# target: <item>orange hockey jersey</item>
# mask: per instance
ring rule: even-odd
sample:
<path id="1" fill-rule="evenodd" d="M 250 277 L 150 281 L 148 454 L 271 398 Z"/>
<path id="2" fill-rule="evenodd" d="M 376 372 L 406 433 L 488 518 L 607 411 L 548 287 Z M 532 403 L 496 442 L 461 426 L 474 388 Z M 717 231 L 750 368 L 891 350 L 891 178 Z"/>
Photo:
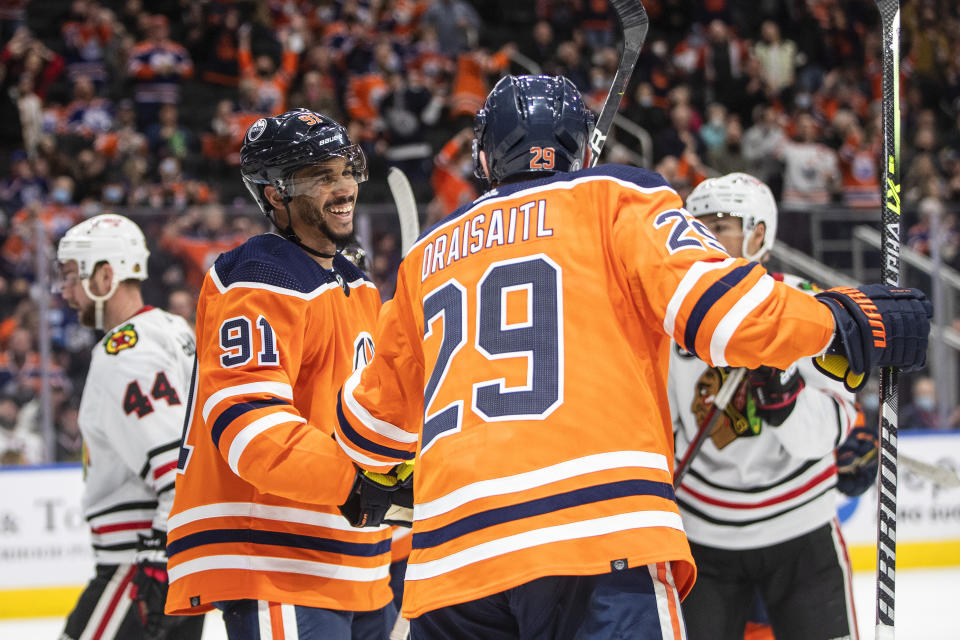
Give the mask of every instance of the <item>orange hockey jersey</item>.
<path id="1" fill-rule="evenodd" d="M 197 309 L 198 359 L 168 531 L 169 613 L 190 614 L 210 610 L 212 602 L 247 598 L 351 611 L 377 610 L 393 598 L 388 585 L 390 557 L 390 528 L 354 529 L 336 508 L 346 500 L 357 470 L 331 437 L 336 418 L 337 390 L 350 373 L 372 357 L 372 331 L 380 305 L 379 292 L 360 270 L 338 255 L 332 272 L 322 268 L 303 251 L 278 235 L 261 235 L 220 256 L 205 278 Z"/>
<path id="2" fill-rule="evenodd" d="M 547 575 L 589 575 L 659 562 L 671 562 L 677 589 L 685 596 L 694 582 L 695 570 L 672 489 L 673 444 L 666 385 L 670 336 L 713 364 L 787 366 L 800 357 L 824 351 L 833 333 L 830 310 L 809 296 L 773 280 L 759 264 L 729 257 L 706 228 L 686 213 L 676 192 L 658 174 L 630 167 L 607 165 L 499 187 L 457 211 L 422 235 L 400 265 L 396 297 L 380 312 L 377 351 L 371 363 L 348 379 L 341 391 L 337 440 L 359 465 L 379 471 L 416 457 L 413 537 L 402 610 L 407 617 L 496 593 Z"/>

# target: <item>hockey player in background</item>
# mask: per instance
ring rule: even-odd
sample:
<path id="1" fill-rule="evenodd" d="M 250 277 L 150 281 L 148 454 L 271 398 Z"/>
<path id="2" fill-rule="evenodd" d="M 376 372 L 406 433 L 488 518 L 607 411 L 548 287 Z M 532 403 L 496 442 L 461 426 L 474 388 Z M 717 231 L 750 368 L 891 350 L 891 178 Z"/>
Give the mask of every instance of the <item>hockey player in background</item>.
<path id="1" fill-rule="evenodd" d="M 692 463 L 676 494 L 698 573 L 696 583 L 683 605 L 690 640 L 742 640 L 755 592 L 766 607 L 777 640 L 826 640 L 834 638 L 857 638 L 849 562 L 836 517 L 837 446 L 846 470 L 840 477 L 840 488 L 849 493 L 864 491 L 876 475 L 876 456 L 864 465 L 852 464 L 877 447 L 873 431 L 857 425 L 858 413 L 853 394 L 842 384 L 817 370 L 810 358 L 801 358 L 782 369 L 765 366 L 752 369 Z M 741 172 L 702 181 L 687 198 L 686 210 L 711 231 L 731 256 L 764 263 L 777 235 L 777 207 L 771 191 L 762 181 Z M 673 417 L 677 461 L 683 458 L 728 371 L 706 364 L 675 342 L 671 345 L 668 393 Z M 793 275 L 769 274 L 773 279 L 812 296 L 821 290 Z"/>
<path id="2" fill-rule="evenodd" d="M 196 321 L 198 366 L 180 461 L 168 545 L 171 584 L 167 612 L 197 614 L 220 608 L 230 640 L 258 640 L 262 629 L 273 629 L 274 637 L 322 640 L 385 639 L 397 615 L 388 581 L 391 528 L 357 529 L 341 515 L 341 508 L 360 524 L 379 508 L 381 521 L 398 479 L 379 477 L 389 488 L 360 473 L 331 437 L 338 410 L 337 389 L 344 379 L 373 355 L 372 333 L 380 306 L 380 294 L 363 272 L 339 253 L 353 237 L 353 218 L 359 183 L 368 178 L 364 153 L 348 139 L 345 127 L 322 115 L 303 108 L 256 121 L 246 133 L 241 154 L 241 178 L 277 232 L 255 236 L 237 248 L 221 255 L 207 274 L 199 297 Z"/>
<path id="3" fill-rule="evenodd" d="M 140 283 L 147 278 L 147 249 L 143 233 L 134 222 L 120 215 L 104 214 L 90 218 L 68 230 L 58 245 L 57 258 L 60 265 L 61 294 L 68 305 L 77 311 L 82 325 L 105 331 L 105 336 L 94 347 L 78 413 L 78 421 L 85 445 L 84 513 L 91 530 L 96 571 L 67 620 L 61 639 L 97 638 L 122 640 L 165 639 L 200 639 L 203 619 L 163 615 L 167 588 L 165 545 L 168 515 L 172 504 L 178 450 L 195 347 L 193 331 L 181 317 L 143 304 Z"/>
<path id="4" fill-rule="evenodd" d="M 415 457 L 413 537 L 402 606 L 415 638 L 684 638 L 679 602 L 695 582 L 695 569 L 672 488 L 673 438 L 666 388 L 670 338 L 718 366 L 787 367 L 803 356 L 831 353 L 828 367 L 857 385 L 873 365 L 914 366 L 923 363 L 931 308 L 921 292 L 877 286 L 810 296 L 774 279 L 758 264 L 730 257 L 709 230 L 685 212 L 679 196 L 657 173 L 620 165 L 587 166 L 593 118 L 573 84 L 561 76 L 508 76 L 498 81 L 476 118 L 475 167 L 492 188 L 425 232 L 400 264 L 396 297 L 380 312 L 375 358 L 343 384 L 336 439 L 360 467 L 383 472 Z M 869 342 L 869 320 L 856 302 L 866 291 L 881 314 L 897 313 L 902 322 L 885 324 L 886 349 Z"/>

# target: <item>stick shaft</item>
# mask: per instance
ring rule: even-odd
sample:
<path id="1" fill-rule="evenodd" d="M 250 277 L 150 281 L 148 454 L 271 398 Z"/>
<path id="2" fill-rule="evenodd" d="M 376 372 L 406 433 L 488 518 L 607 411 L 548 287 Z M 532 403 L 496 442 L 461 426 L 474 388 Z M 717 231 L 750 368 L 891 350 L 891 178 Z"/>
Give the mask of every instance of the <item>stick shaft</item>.
<path id="1" fill-rule="evenodd" d="M 882 33 L 882 116 L 883 150 L 881 169 L 881 220 L 884 240 L 881 251 L 882 279 L 885 284 L 895 286 L 900 285 L 900 188 L 899 175 L 900 153 L 899 66 L 899 45 L 900 13 L 899 0 L 876 0 L 881 17 Z M 880 469 L 878 474 L 877 587 L 877 607 L 876 611 L 877 637 L 893 638 L 895 603 L 897 480 L 898 378 L 896 370 L 891 368 L 880 371 Z"/>
<path id="2" fill-rule="evenodd" d="M 630 78 L 633 72 L 648 31 L 648 17 L 640 0 L 612 0 L 612 4 L 621 24 L 624 36 L 624 48 L 619 65 L 591 136 L 590 145 L 591 153 L 590 166 L 595 166 L 598 162 L 602 150 Z"/>

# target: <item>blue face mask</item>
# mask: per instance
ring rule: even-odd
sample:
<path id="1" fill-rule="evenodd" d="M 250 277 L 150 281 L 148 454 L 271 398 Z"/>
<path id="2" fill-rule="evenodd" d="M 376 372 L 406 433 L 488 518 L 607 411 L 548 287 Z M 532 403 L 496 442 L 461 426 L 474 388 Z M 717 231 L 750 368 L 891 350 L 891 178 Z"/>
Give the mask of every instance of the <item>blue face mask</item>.
<path id="1" fill-rule="evenodd" d="M 103 196 L 106 201 L 113 204 L 119 203 L 123 197 L 123 188 L 116 186 L 109 186 L 104 189 Z"/>
<path id="2" fill-rule="evenodd" d="M 875 393 L 868 393 L 863 396 L 861 402 L 862 406 L 865 410 L 872 411 L 876 411 L 879 406 L 879 396 Z"/>
<path id="3" fill-rule="evenodd" d="M 926 411 L 933 411 L 935 407 L 935 402 L 933 397 L 927 396 L 919 396 L 914 398 L 914 404 L 920 409 Z"/>
<path id="4" fill-rule="evenodd" d="M 70 202 L 71 196 L 69 190 L 62 188 L 58 188 L 53 190 L 51 194 L 51 198 L 56 202 L 60 204 L 66 204 Z"/>

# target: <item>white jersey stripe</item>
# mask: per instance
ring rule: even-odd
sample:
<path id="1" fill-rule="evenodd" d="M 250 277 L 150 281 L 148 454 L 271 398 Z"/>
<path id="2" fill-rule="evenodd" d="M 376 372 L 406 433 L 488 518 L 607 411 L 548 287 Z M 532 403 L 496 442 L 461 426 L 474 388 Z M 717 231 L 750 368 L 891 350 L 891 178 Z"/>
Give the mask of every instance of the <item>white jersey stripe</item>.
<path id="1" fill-rule="evenodd" d="M 206 422 L 211 412 L 219 403 L 228 398 L 248 394 L 267 394 L 290 400 L 294 399 L 292 388 L 288 383 L 268 382 L 257 382 L 238 385 L 219 390 L 210 396 L 205 403 L 202 410 L 202 419 Z"/>
<path id="2" fill-rule="evenodd" d="M 763 275 L 760 279 L 744 296 L 739 299 L 717 325 L 710 342 L 710 357 L 714 366 L 728 366 L 725 357 L 725 349 L 734 332 L 740 325 L 748 314 L 767 298 L 774 289 L 774 279 L 768 275 Z"/>
<path id="3" fill-rule="evenodd" d="M 667 306 L 663 322 L 663 328 L 667 335 L 673 337 L 677 315 L 686 297 L 703 275 L 710 271 L 729 267 L 734 261 L 733 257 L 717 262 L 698 262 L 689 268 L 677 287 Z"/>
<path id="4" fill-rule="evenodd" d="M 230 445 L 228 455 L 228 464 L 232 471 L 239 476 L 238 466 L 240 458 L 248 445 L 256 436 L 272 427 L 288 422 L 305 423 L 306 421 L 303 417 L 287 412 L 275 412 L 262 417 L 252 422 L 242 429 L 234 438 Z"/>
<path id="5" fill-rule="evenodd" d="M 377 434 L 395 442 L 406 444 L 415 443 L 419 437 L 419 433 L 410 433 L 388 422 L 376 418 L 353 397 L 353 393 L 360 381 L 363 368 L 359 368 L 351 374 L 344 384 L 342 396 L 343 401 L 349 409 L 364 426 Z"/>
<path id="6" fill-rule="evenodd" d="M 172 531 L 179 527 L 204 519 L 223 517 L 246 517 L 308 525 L 344 531 L 355 530 L 344 517 L 338 514 L 316 512 L 298 508 L 274 506 L 245 502 L 233 502 L 229 503 L 215 503 L 192 508 L 172 516 L 168 521 L 168 530 Z M 375 528 L 364 528 L 368 531 L 378 531 L 388 528 L 382 525 Z"/>
<path id="7" fill-rule="evenodd" d="M 633 512 L 531 530 L 480 544 L 432 561 L 408 564 L 405 581 L 428 579 L 486 560 L 517 551 L 556 542 L 604 535 L 621 531 L 644 528 L 665 527 L 683 531 L 683 526 L 679 515 L 671 512 L 652 511 Z"/>
<path id="8" fill-rule="evenodd" d="M 282 621 L 282 626 L 284 634 L 284 640 L 299 640 L 299 635 L 298 631 L 295 607 L 291 604 L 280 604 L 280 613 Z"/>
<path id="9" fill-rule="evenodd" d="M 260 640 L 273 640 L 272 625 L 269 602 L 258 600 L 257 602 L 258 612 L 258 616 L 257 614 Z"/>
<path id="10" fill-rule="evenodd" d="M 374 567 L 355 567 L 287 558 L 263 556 L 228 555 L 214 555 L 194 559 L 174 566 L 168 566 L 168 572 L 171 582 L 192 574 L 205 571 L 237 569 L 258 572 L 275 572 L 305 575 L 358 582 L 374 582 L 389 576 L 389 559 L 385 564 Z"/>
<path id="11" fill-rule="evenodd" d="M 638 451 L 621 451 L 591 455 L 524 473 L 482 481 L 466 485 L 432 501 L 414 505 L 414 520 L 424 520 L 449 512 L 475 500 L 524 491 L 562 480 L 595 472 L 621 468 L 637 467 L 668 471 L 666 457 L 660 454 Z"/>

